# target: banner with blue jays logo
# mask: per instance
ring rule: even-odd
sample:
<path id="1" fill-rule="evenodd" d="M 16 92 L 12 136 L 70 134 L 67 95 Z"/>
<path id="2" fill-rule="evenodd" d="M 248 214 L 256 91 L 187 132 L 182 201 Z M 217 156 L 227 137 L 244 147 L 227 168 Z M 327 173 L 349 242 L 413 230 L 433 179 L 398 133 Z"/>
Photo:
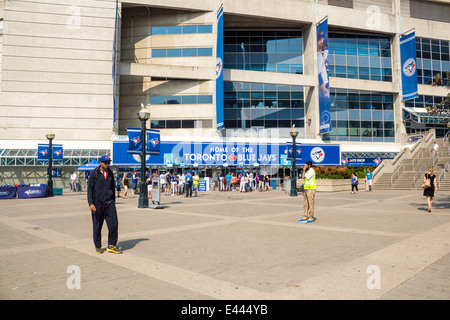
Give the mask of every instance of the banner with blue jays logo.
<path id="1" fill-rule="evenodd" d="M 146 153 L 154 155 L 155 154 L 159 155 L 160 153 L 160 145 L 161 147 L 160 138 L 160 132 L 159 130 L 151 129 L 147 129 L 146 132 Z"/>
<path id="2" fill-rule="evenodd" d="M 139 153 L 139 155 L 142 151 L 142 140 L 141 129 L 139 128 L 127 128 L 128 137 L 129 141 L 127 153 Z"/>
<path id="3" fill-rule="evenodd" d="M 49 159 L 49 145 L 47 144 L 38 144 L 38 154 L 37 161 L 48 161 Z M 52 161 L 62 161 L 63 159 L 63 145 L 61 144 L 52 144 Z"/>
<path id="4" fill-rule="evenodd" d="M 140 128 L 127 128 L 128 136 L 129 140 L 127 153 L 131 153 L 140 154 L 142 153 L 142 137 Z M 159 154 L 160 150 L 160 131 L 153 129 L 146 129 L 146 154 Z"/>
<path id="5" fill-rule="evenodd" d="M 286 160 L 292 160 L 293 158 L 293 144 L 291 143 L 287 143 L 286 146 L 285 154 L 287 154 Z M 302 160 L 302 156 L 301 145 L 300 143 L 296 143 L 296 164 L 297 162 L 297 161 Z"/>
<path id="6" fill-rule="evenodd" d="M 223 6 L 221 6 L 218 12 L 217 17 L 217 35 L 216 58 L 216 116 L 217 130 L 223 129 L 224 123 L 224 104 L 224 94 L 223 71 Z"/>
<path id="7" fill-rule="evenodd" d="M 400 38 L 401 65 L 402 67 L 402 96 L 403 100 L 408 100 L 418 98 L 417 73 L 416 54 L 415 31 L 409 34 Z"/>
<path id="8" fill-rule="evenodd" d="M 317 26 L 317 51 L 318 73 L 319 89 L 318 87 L 319 101 L 319 113 L 320 117 L 319 128 L 319 133 L 326 133 L 332 130 L 331 124 L 330 103 L 329 78 L 328 65 L 328 19 L 327 18 Z"/>

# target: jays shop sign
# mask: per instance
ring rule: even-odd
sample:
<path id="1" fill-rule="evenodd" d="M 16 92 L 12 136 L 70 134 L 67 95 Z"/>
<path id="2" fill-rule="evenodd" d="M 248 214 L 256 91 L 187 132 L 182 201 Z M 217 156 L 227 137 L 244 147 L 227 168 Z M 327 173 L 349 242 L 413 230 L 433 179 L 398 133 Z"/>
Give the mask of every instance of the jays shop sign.
<path id="1" fill-rule="evenodd" d="M 189 166 L 246 166 L 289 165 L 286 159 L 287 155 L 287 144 L 269 144 L 261 143 L 257 144 L 241 143 L 206 143 L 170 142 L 161 142 L 160 150 L 160 154 L 146 157 L 146 165 L 178 166 L 182 167 Z M 340 145 L 309 145 L 301 144 L 302 158 L 297 164 L 303 164 L 309 160 L 318 165 L 341 165 Z M 128 141 L 115 141 L 113 144 L 112 160 L 114 165 L 136 166 L 140 164 L 140 155 L 127 153 L 128 145 Z"/>

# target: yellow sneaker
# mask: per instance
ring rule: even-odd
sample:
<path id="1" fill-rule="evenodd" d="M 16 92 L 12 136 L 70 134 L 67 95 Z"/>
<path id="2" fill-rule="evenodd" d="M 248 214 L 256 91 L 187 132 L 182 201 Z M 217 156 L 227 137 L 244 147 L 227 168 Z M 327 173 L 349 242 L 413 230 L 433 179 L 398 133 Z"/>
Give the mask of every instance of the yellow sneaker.
<path id="1" fill-rule="evenodd" d="M 107 251 L 113 253 L 120 254 L 122 253 L 122 249 L 121 251 L 118 247 L 110 245 L 106 248 Z"/>

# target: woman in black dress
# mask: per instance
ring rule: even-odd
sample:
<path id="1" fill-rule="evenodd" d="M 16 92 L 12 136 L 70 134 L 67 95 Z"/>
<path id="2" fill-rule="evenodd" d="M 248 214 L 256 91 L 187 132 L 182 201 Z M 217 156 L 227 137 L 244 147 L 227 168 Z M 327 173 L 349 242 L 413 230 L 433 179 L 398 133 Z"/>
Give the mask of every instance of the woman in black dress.
<path id="1" fill-rule="evenodd" d="M 430 178 L 430 187 L 425 189 L 424 190 L 423 195 L 427 197 L 428 208 L 429 206 L 428 212 L 431 212 L 432 209 L 433 199 L 434 196 L 437 191 L 437 181 L 436 177 L 433 172 L 433 168 L 431 167 L 430 167 L 428 172 L 424 176 L 424 184 L 428 178 L 429 180 Z"/>

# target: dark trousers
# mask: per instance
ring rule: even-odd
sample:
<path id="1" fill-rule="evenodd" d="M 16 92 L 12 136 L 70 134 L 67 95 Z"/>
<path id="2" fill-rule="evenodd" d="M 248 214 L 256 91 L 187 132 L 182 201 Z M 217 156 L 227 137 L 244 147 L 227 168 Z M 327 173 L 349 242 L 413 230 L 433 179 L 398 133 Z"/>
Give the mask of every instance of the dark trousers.
<path id="1" fill-rule="evenodd" d="M 190 196 L 191 198 L 192 196 L 192 189 L 193 185 L 191 184 L 186 184 L 186 197 Z"/>
<path id="2" fill-rule="evenodd" d="M 118 239 L 118 221 L 116 208 L 114 201 L 109 204 L 105 204 L 96 202 L 95 204 L 96 208 L 96 212 L 91 213 L 92 217 L 93 227 L 93 237 L 94 243 L 96 248 L 101 248 L 101 231 L 103 224 L 105 220 L 109 231 L 108 236 L 108 245 L 116 246 Z"/>

